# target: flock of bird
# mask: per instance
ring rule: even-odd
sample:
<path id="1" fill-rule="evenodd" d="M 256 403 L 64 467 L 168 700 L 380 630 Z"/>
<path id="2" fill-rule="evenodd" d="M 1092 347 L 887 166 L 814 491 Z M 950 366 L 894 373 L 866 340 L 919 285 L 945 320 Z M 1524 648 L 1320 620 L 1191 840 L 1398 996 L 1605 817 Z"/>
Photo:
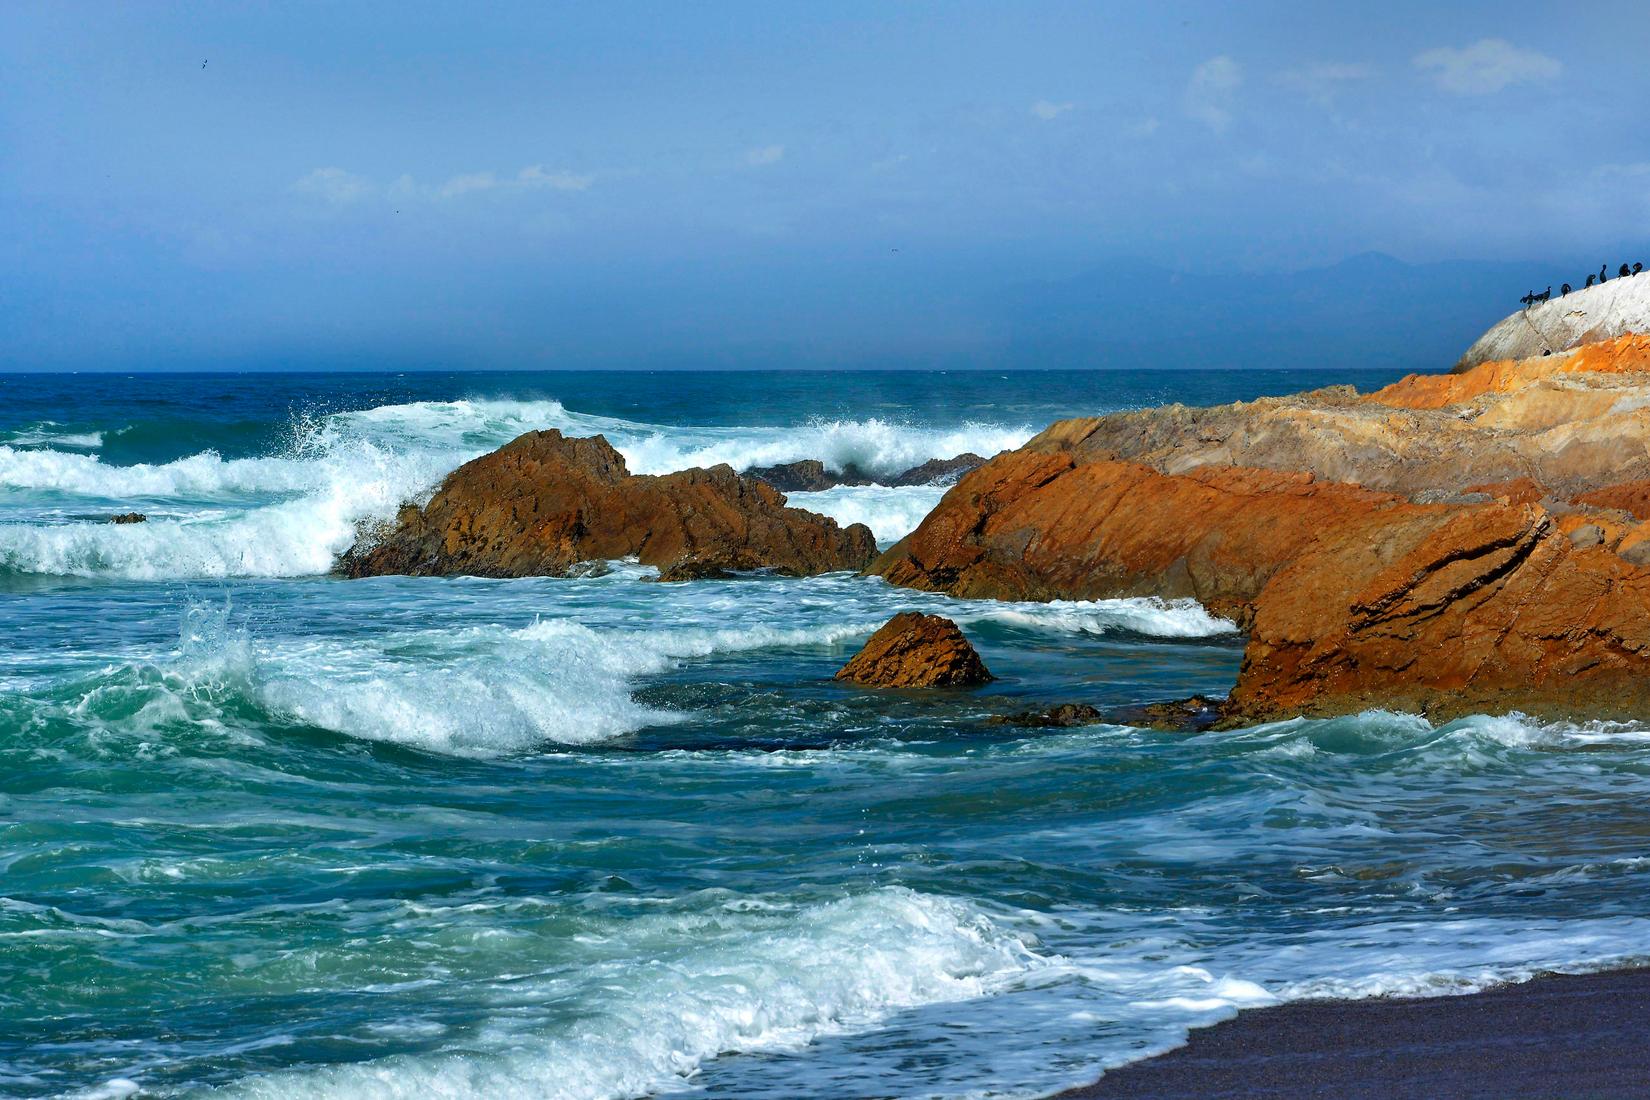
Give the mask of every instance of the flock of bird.
<path id="1" fill-rule="evenodd" d="M 1551 299 L 1552 288 L 1550 284 L 1542 293 L 1531 292 L 1519 299 L 1527 309 L 1532 304 L 1545 302 Z M 1635 262 L 1630 266 L 1624 262 L 1618 269 L 1618 278 L 1624 278 L 1640 274 L 1643 270 L 1643 264 Z M 1604 264 L 1596 275 L 1590 273 L 1585 284 L 1585 289 L 1608 281 L 1607 264 Z M 1567 296 L 1573 289 L 1569 283 L 1563 283 L 1560 289 L 1561 296 Z"/>

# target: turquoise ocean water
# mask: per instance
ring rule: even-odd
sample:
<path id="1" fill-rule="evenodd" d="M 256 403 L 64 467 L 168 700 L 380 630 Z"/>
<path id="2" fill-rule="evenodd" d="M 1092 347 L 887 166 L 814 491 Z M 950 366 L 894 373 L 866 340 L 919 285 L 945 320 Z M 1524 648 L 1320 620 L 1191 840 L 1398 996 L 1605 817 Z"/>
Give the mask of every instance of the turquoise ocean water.
<path id="1" fill-rule="evenodd" d="M 1012 447 L 1057 417 L 1166 402 L 1211 403 L 1338 382 L 1382 385 L 1384 373 L 1108 372 L 1011 374 L 544 374 L 0 376 L 0 1094 L 16 1096 L 556 1097 L 1040 1096 L 1166 1046 L 1237 1007 L 1293 998 L 1468 989 L 1546 968 L 1581 969 L 1650 957 L 1649 724 L 1540 724 L 1515 716 L 1475 717 L 1443 727 L 1385 712 L 1192 737 L 1105 726 L 1040 733 L 990 724 L 991 716 L 1048 702 L 1139 702 L 1229 688 L 1242 640 L 1196 605 L 1127 600 L 1037 605 L 953 601 L 847 575 L 658 585 L 634 564 L 581 580 L 331 579 L 326 571 L 360 524 L 389 515 L 459 463 L 534 427 L 606 433 L 637 472 L 815 458 L 888 476 L 929 458 Z M 980 691 L 876 694 L 836 685 L 830 675 L 878 623 L 908 607 L 939 611 L 962 623 L 999 679 Z M 792 496 L 794 503 L 870 524 L 885 543 L 912 527 L 944 489 L 866 487 Z M 150 522 L 116 527 L 106 517 L 135 509 Z"/>

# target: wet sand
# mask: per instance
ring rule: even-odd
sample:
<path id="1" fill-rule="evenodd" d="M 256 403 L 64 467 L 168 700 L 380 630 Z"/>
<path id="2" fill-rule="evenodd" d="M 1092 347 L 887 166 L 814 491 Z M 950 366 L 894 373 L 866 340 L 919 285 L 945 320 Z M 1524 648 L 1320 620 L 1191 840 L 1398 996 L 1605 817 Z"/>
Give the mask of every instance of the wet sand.
<path id="1" fill-rule="evenodd" d="M 1414 999 L 1302 1002 L 1245 1011 L 1228 1021 L 1192 1032 L 1187 1046 L 1110 1072 L 1095 1084 L 1063 1093 L 1057 1100 L 1203 1100 L 1311 1097 L 1452 1100 L 1459 1098 L 1557 1098 L 1580 1100 L 1650 1096 L 1650 968 L 1574 976 L 1548 976 L 1475 994 Z"/>

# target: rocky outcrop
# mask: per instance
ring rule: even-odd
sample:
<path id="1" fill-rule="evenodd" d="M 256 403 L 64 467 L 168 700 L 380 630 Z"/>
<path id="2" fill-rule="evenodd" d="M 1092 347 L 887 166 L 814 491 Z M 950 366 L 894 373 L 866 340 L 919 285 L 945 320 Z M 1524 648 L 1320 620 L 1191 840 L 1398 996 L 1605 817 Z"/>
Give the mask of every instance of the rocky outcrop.
<path id="1" fill-rule="evenodd" d="M 836 679 L 871 687 L 888 688 L 916 688 L 974 686 L 994 679 L 955 623 L 943 617 L 907 611 L 895 616 L 873 634 L 862 649 L 836 675 Z"/>
<path id="2" fill-rule="evenodd" d="M 1197 599 L 1215 613 L 1243 623 L 1250 604 L 1278 567 L 1303 551 L 1325 527 L 1399 502 L 1393 495 L 1319 481 L 1307 474 L 1231 467 L 1206 468 L 1171 477 L 1139 463 L 1106 460 L 1082 462 L 1070 453 L 1041 453 L 1028 449 L 999 456 L 958 483 L 916 530 L 880 557 L 871 569 L 892 583 L 973 598 L 1036 600 L 1150 596 Z"/>
<path id="3" fill-rule="evenodd" d="M 932 459 L 908 470 L 891 480 L 889 484 L 896 487 L 907 487 L 951 483 L 965 473 L 983 464 L 986 459 L 969 451 L 949 459 Z"/>
<path id="4" fill-rule="evenodd" d="M 118 525 L 124 525 L 148 522 L 146 514 L 135 512 L 129 512 L 111 516 L 108 522 Z"/>
<path id="5" fill-rule="evenodd" d="M 1462 493 L 1477 485 L 1527 478 L 1562 497 L 1610 482 L 1650 478 L 1650 336 L 1634 335 L 1570 352 L 1515 364 L 1491 363 L 1460 375 L 1416 375 L 1364 397 L 1347 387 L 1206 408 L 1171 406 L 1056 423 L 1029 441 L 1022 450 L 1072 455 L 1077 461 L 1124 458 L 1172 475 L 1210 466 L 1241 466 L 1309 473 L 1319 480 L 1351 483 L 1403 495 Z"/>
<path id="6" fill-rule="evenodd" d="M 1366 397 L 1343 388 L 1208 409 L 1166 408 L 1056 424 L 1019 450 L 1001 455 L 961 479 L 917 529 L 879 558 L 872 569 L 893 583 L 973 597 L 1036 599 L 1135 596 L 1192 597 L 1251 631 L 1238 683 L 1225 707 L 1227 722 L 1394 706 L 1444 718 L 1478 709 L 1608 717 L 1650 713 L 1650 505 L 1650 339 L 1630 336 L 1521 364 L 1487 364 L 1461 375 L 1411 378 Z"/>
<path id="7" fill-rule="evenodd" d="M 810 459 L 770 466 L 749 468 L 744 471 L 745 476 L 760 480 L 783 492 L 807 492 L 822 491 L 841 485 L 857 486 L 871 484 L 870 478 L 850 466 L 840 473 L 829 471 L 820 460 Z"/>
<path id="8" fill-rule="evenodd" d="M 862 486 L 882 483 L 895 487 L 907 487 L 950 483 L 962 474 L 982 464 L 986 459 L 972 453 L 966 453 L 947 459 L 932 459 L 909 469 L 883 483 L 851 465 L 838 472 L 830 470 L 819 460 L 810 459 L 763 467 L 751 467 L 744 471 L 745 476 L 756 478 L 783 492 L 816 492 L 840 486 Z"/>
<path id="9" fill-rule="evenodd" d="M 1423 506 L 1366 518 L 1335 530 L 1278 572 L 1256 600 L 1251 635 L 1228 711 L 1246 721 L 1306 714 L 1333 714 L 1378 707 L 1417 712 L 1439 721 L 1475 712 L 1515 710 L 1565 717 L 1625 717 L 1650 713 L 1650 572 L 1615 552 L 1628 532 L 1603 518 L 1569 515 L 1561 521 L 1540 505 L 1491 504 L 1462 507 Z"/>
<path id="10" fill-rule="evenodd" d="M 1466 370 L 1491 361 L 1514 361 L 1563 352 L 1585 344 L 1612 339 L 1626 334 L 1650 332 L 1650 279 L 1643 275 L 1617 278 L 1612 264 L 1609 281 L 1514 312 L 1479 337 L 1456 364 L 1456 371 Z"/>
<path id="11" fill-rule="evenodd" d="M 832 519 L 785 505 L 785 497 L 766 484 L 738 476 L 726 465 L 659 476 L 630 475 L 620 454 L 603 437 L 569 438 L 551 430 L 527 433 L 498 450 L 463 465 L 449 475 L 424 507 L 405 506 L 394 524 L 363 539 L 340 560 L 338 572 L 355 577 L 386 574 L 507 576 L 566 575 L 592 560 L 630 558 L 659 567 L 661 579 L 674 580 L 756 570 L 801 575 L 862 567 L 876 554 L 872 532 L 861 523 L 842 528 Z"/>

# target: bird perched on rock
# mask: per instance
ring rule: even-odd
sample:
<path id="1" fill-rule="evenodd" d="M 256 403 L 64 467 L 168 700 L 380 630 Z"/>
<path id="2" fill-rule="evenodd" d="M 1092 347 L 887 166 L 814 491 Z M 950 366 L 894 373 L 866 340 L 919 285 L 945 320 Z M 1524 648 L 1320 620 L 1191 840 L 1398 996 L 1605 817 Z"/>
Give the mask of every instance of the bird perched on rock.
<path id="1" fill-rule="evenodd" d="M 1572 290 L 1571 284 L 1566 283 L 1561 284 L 1561 297 L 1567 296 Z"/>
<path id="2" fill-rule="evenodd" d="M 1618 272 L 1618 277 L 1623 278 L 1630 277 L 1631 271 L 1628 264 L 1624 263 L 1620 265 Z"/>
<path id="3" fill-rule="evenodd" d="M 1598 282 L 1601 284 L 1606 283 L 1608 278 L 1607 273 L 1607 264 L 1602 264 L 1598 278 Z"/>
<path id="4" fill-rule="evenodd" d="M 1597 276 L 1589 273 L 1585 284 L 1585 288 L 1591 288 L 1596 284 Z"/>

